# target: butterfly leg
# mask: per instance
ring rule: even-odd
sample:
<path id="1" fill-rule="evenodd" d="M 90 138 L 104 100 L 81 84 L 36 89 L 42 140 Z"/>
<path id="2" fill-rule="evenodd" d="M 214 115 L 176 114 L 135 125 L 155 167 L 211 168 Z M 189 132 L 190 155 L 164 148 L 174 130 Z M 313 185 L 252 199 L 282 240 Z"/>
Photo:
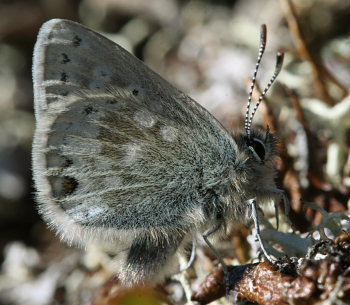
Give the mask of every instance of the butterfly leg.
<path id="1" fill-rule="evenodd" d="M 172 264 L 172 259 L 174 259 L 176 251 L 182 242 L 183 237 L 182 235 L 172 236 L 171 239 L 162 235 L 160 235 L 155 238 L 145 234 L 136 237 L 128 251 L 125 264 L 122 272 L 120 276 L 122 280 L 126 285 L 144 283 L 149 279 L 161 280 L 164 278 L 163 274 L 165 269 L 169 268 L 176 263 Z"/>
<path id="2" fill-rule="evenodd" d="M 275 214 L 276 222 L 276 230 L 280 229 L 279 228 L 279 207 L 277 202 L 275 200 L 274 203 Z"/>
<path id="3" fill-rule="evenodd" d="M 258 209 L 257 204 L 255 199 L 246 200 L 249 205 L 251 205 L 252 211 L 252 219 L 253 219 L 256 231 L 256 235 L 258 239 L 260 246 L 264 254 L 268 261 L 272 263 L 274 262 L 270 255 L 268 253 L 265 246 L 261 236 L 260 230 L 260 226 L 258 216 Z"/>
<path id="4" fill-rule="evenodd" d="M 194 240 L 193 239 L 192 244 L 191 255 L 189 261 L 184 255 L 179 253 L 178 256 L 179 256 L 180 270 L 177 274 L 175 274 L 173 278 L 179 281 L 181 284 L 184 290 L 186 298 L 189 302 L 185 304 L 191 304 L 193 303 L 189 303 L 191 299 L 193 292 L 192 288 L 190 275 L 186 272 L 183 271 L 185 271 L 191 267 L 196 257 L 196 241 Z"/>
<path id="5" fill-rule="evenodd" d="M 207 244 L 208 246 L 215 255 L 222 266 L 222 268 L 225 274 L 227 273 L 227 266 L 224 262 L 221 256 L 215 248 L 208 239 L 208 237 L 216 232 L 222 227 L 222 223 L 220 221 L 217 226 L 203 234 L 202 236 L 204 240 Z"/>
<path id="6" fill-rule="evenodd" d="M 293 231 L 294 234 L 295 232 L 295 228 L 290 219 L 289 215 L 291 208 L 290 202 L 285 192 L 286 191 L 282 191 L 281 196 L 283 201 L 285 214 L 287 221 L 291 227 Z"/>
<path id="7" fill-rule="evenodd" d="M 230 287 L 228 268 L 221 256 L 215 248 L 208 239 L 209 236 L 214 233 L 218 231 L 222 227 L 223 223 L 221 222 L 219 222 L 214 228 L 208 231 L 202 235 L 204 240 L 215 255 L 220 263 L 221 264 L 224 275 L 226 292 L 226 295 L 229 295 Z"/>
<path id="8" fill-rule="evenodd" d="M 284 213 L 286 217 L 286 218 L 293 230 L 294 231 L 293 225 L 292 224 L 289 218 L 290 209 L 291 209 L 290 203 L 288 198 L 286 195 L 284 190 L 278 189 L 272 189 L 271 192 L 272 192 L 279 196 L 279 199 L 282 199 L 284 207 Z M 279 226 L 279 219 L 278 206 L 278 202 L 276 199 L 274 202 L 275 211 L 276 223 L 276 230 L 278 230 Z"/>
<path id="9" fill-rule="evenodd" d="M 188 269 L 192 266 L 195 260 L 196 256 L 196 249 L 197 245 L 195 240 L 192 241 L 192 246 L 191 253 L 190 257 L 187 263 L 185 264 L 187 265 L 181 266 L 180 272 L 186 271 Z"/>

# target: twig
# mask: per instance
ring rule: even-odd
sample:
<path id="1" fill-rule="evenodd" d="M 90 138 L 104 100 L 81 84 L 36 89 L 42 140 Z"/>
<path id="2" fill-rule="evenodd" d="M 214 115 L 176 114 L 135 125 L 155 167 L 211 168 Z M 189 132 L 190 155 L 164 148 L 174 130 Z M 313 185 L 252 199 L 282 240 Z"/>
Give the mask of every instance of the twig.
<path id="1" fill-rule="evenodd" d="M 310 52 L 303 36 L 296 12 L 292 0 L 281 0 L 281 4 L 285 12 L 286 19 L 294 41 L 295 46 L 300 57 L 305 60 L 309 62 L 311 66 L 313 75 L 315 88 L 320 98 L 324 101 L 329 105 L 333 105 L 336 103 L 333 99 L 329 94 L 324 81 L 321 75 L 320 69 L 318 68 L 319 64 L 317 60 L 312 56 Z"/>

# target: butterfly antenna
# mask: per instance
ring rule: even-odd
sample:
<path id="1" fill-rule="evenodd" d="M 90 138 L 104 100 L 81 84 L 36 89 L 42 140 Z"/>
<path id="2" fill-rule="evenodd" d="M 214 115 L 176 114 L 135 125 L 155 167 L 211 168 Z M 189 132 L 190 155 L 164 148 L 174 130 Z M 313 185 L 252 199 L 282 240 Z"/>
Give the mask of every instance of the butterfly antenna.
<path id="1" fill-rule="evenodd" d="M 281 70 L 283 64 L 284 54 L 285 53 L 278 52 L 276 58 L 276 63 L 275 70 L 273 74 L 267 85 L 260 96 L 250 116 L 248 123 L 248 129 L 250 132 L 252 121 L 256 112 L 256 111 L 263 100 L 266 94 L 271 86 L 274 82 Z"/>
<path id="2" fill-rule="evenodd" d="M 248 139 L 250 139 L 250 135 L 251 129 L 249 123 L 249 114 L 253 91 L 256 83 L 256 78 L 260 63 L 265 50 L 266 44 L 266 32 L 267 32 L 265 23 L 261 25 L 260 34 L 260 41 L 259 52 L 256 63 L 255 69 L 253 74 L 252 81 L 250 86 L 250 90 L 249 92 L 247 105 L 245 119 L 245 128 Z"/>

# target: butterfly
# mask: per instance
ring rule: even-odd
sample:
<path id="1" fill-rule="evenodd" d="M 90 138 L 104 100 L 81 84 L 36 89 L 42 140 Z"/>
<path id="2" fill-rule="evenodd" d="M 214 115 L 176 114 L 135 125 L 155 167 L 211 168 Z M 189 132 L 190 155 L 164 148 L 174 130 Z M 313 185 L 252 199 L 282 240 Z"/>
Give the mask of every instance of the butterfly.
<path id="1" fill-rule="evenodd" d="M 250 106 L 257 71 L 265 46 L 266 27 L 262 27 L 262 35 L 257 67 L 255 71 L 248 102 L 245 127 L 231 134 L 206 110 L 188 96 L 173 86 L 124 49 L 101 35 L 77 23 L 68 20 L 52 19 L 41 27 L 34 50 L 33 66 L 34 100 L 36 123 L 32 155 L 34 180 L 39 212 L 51 228 L 68 244 L 86 247 L 91 244 L 98 244 L 107 251 L 116 253 L 119 263 L 118 276 L 125 285 L 134 285 L 153 280 L 158 281 L 175 271 L 177 264 L 177 253 L 183 253 L 200 232 L 212 248 L 208 235 L 222 231 L 227 224 L 236 225 L 246 223 L 259 205 L 277 198 L 281 192 L 276 186 L 274 180 L 275 172 L 274 161 L 278 153 L 275 136 L 269 132 L 254 131 L 251 127 L 255 111 L 281 69 L 283 58 L 282 54 L 278 54 L 275 72 L 252 112 Z M 253 219 L 257 221 L 255 213 Z"/>

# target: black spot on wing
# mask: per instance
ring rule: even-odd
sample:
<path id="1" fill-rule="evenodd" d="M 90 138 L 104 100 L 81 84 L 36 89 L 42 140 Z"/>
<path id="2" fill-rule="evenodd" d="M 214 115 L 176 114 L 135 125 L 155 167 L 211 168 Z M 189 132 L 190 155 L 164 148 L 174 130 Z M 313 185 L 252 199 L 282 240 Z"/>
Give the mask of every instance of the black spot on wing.
<path id="1" fill-rule="evenodd" d="M 81 44 L 82 39 L 77 35 L 75 35 L 73 39 L 73 46 L 76 47 L 80 46 Z"/>
<path id="2" fill-rule="evenodd" d="M 73 193 L 77 188 L 79 183 L 73 178 L 68 176 L 64 176 L 62 182 L 62 190 L 65 195 L 69 195 Z"/>
<path id="3" fill-rule="evenodd" d="M 64 82 L 68 81 L 67 80 L 67 75 L 64 71 L 63 73 L 62 71 L 60 80 Z"/>
<path id="4" fill-rule="evenodd" d="M 52 187 L 52 196 L 58 199 L 63 198 L 74 193 L 74 192 L 78 187 L 79 183 L 76 179 L 70 176 L 62 176 L 64 177 L 56 176 L 49 176 L 48 178 Z"/>
<path id="5" fill-rule="evenodd" d="M 90 106 L 85 107 L 83 113 L 85 113 L 87 115 L 92 114 L 90 113 L 96 112 L 94 113 L 98 112 L 98 110 L 94 108 L 90 105 Z"/>
<path id="6" fill-rule="evenodd" d="M 113 105 L 118 103 L 118 101 L 117 100 L 113 100 L 111 99 L 112 100 L 107 100 L 107 104 L 109 104 Z"/>
<path id="7" fill-rule="evenodd" d="M 71 159 L 65 158 L 64 167 L 68 168 L 69 167 L 72 165 L 73 165 L 73 161 Z"/>
<path id="8" fill-rule="evenodd" d="M 70 59 L 67 54 L 63 53 L 61 53 L 62 58 L 61 63 L 65 64 L 71 61 L 70 60 Z"/>

